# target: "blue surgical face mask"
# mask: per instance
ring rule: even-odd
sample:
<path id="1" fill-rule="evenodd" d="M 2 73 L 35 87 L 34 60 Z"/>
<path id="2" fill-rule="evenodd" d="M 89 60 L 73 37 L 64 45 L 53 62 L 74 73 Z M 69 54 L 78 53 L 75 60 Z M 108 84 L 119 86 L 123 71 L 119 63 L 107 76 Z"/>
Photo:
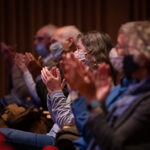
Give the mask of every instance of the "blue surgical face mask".
<path id="1" fill-rule="evenodd" d="M 38 44 L 36 47 L 36 51 L 38 55 L 42 56 L 43 58 L 46 57 L 49 53 L 49 52 L 44 44 Z"/>
<path id="2" fill-rule="evenodd" d="M 51 44 L 50 48 L 51 54 L 52 54 L 54 59 L 57 61 L 59 61 L 61 58 L 63 51 L 64 51 L 61 43 L 60 42 L 56 42 L 52 44 Z"/>
<path id="3" fill-rule="evenodd" d="M 115 48 L 111 49 L 111 50 L 109 54 L 109 58 L 112 65 L 114 69 L 118 71 L 118 72 L 122 72 L 123 70 L 123 61 L 124 57 L 119 55 L 117 54 L 119 53 L 117 53 Z"/>

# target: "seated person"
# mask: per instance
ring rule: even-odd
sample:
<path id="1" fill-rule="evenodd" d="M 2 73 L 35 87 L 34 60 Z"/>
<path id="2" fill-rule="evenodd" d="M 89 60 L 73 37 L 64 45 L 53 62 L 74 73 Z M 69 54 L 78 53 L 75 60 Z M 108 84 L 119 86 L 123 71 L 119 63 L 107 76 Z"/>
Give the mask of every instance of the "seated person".
<path id="1" fill-rule="evenodd" d="M 106 115 L 101 106 L 103 105 L 108 94 L 111 88 L 111 78 L 109 74 L 109 66 L 105 64 L 100 64 L 98 71 L 91 75 L 82 68 L 82 70 L 74 59 L 74 66 L 70 71 L 69 67 L 71 63 L 71 59 L 66 60 L 67 62 L 66 73 L 66 77 L 71 77 L 71 73 L 75 75 L 73 77 L 80 77 L 81 78 L 80 82 L 74 82 L 74 78 L 71 80 L 67 78 L 71 87 L 78 89 L 82 95 L 85 95 L 87 103 L 91 106 L 91 110 L 89 118 L 85 119 L 84 118 L 84 110 L 74 110 L 75 114 L 75 120 L 80 119 L 84 119 L 84 125 L 81 129 L 82 129 L 82 134 L 87 134 L 87 128 L 91 133 L 89 138 L 88 149 L 149 149 L 150 147 L 149 141 L 150 139 L 149 127 L 150 123 L 149 118 L 150 111 L 149 110 L 150 104 L 149 100 L 150 94 L 149 92 L 150 88 L 149 84 L 150 80 L 149 75 L 149 56 L 150 26 L 150 22 L 146 21 L 144 22 L 140 22 L 128 23 L 123 26 L 130 31 L 128 34 L 124 33 L 119 33 L 117 42 L 120 48 L 124 50 L 123 65 L 123 71 L 127 77 L 131 77 L 137 80 L 138 82 L 130 86 L 124 95 L 119 101 L 117 101 L 112 110 Z M 86 74 L 86 81 L 85 78 L 85 72 Z M 93 89 L 90 87 L 94 87 Z"/>

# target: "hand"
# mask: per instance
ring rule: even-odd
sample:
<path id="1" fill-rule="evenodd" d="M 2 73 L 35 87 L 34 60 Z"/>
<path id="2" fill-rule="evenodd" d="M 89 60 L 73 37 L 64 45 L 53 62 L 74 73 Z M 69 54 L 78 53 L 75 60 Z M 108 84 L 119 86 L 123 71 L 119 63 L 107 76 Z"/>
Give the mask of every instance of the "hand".
<path id="1" fill-rule="evenodd" d="M 14 62 L 14 58 L 16 51 L 16 47 L 12 47 L 5 44 L 6 43 L 1 43 L 1 52 L 3 57 L 7 63 L 7 64 L 9 68 L 13 66 Z"/>
<path id="2" fill-rule="evenodd" d="M 28 69 L 25 63 L 25 59 L 26 59 L 25 55 L 24 55 L 20 53 L 16 53 L 14 60 L 16 66 L 24 73 L 27 71 L 28 71 Z"/>
<path id="3" fill-rule="evenodd" d="M 72 89 L 76 90 L 81 94 L 89 99 L 93 99 L 93 95 L 95 95 L 95 86 L 92 80 L 90 73 L 87 68 L 84 67 L 81 61 L 80 62 L 77 58 L 76 59 L 72 53 L 68 54 L 63 56 L 63 61 L 61 61 L 61 66 L 63 70 L 64 75 L 65 77 Z"/>
<path id="4" fill-rule="evenodd" d="M 96 88 L 96 99 L 101 102 L 103 103 L 108 95 L 111 88 L 112 83 L 112 79 L 110 75 L 110 66 L 104 63 L 103 63 L 99 65 L 98 69 L 93 72 L 93 77 L 95 78 L 93 78 Z"/>
<path id="5" fill-rule="evenodd" d="M 40 76 L 41 72 L 42 67 L 40 61 L 39 60 L 41 59 L 40 56 L 38 60 L 34 59 L 36 58 L 30 53 L 25 53 L 25 58 L 26 56 L 25 63 L 26 65 L 31 74 L 32 74 L 34 80 L 39 74 Z"/>
<path id="6" fill-rule="evenodd" d="M 92 73 L 90 71 L 89 67 L 86 67 L 86 68 L 82 65 L 78 59 L 74 58 L 75 57 L 71 54 L 66 54 L 68 55 L 63 56 L 63 60 L 61 63 L 61 65 L 63 69 L 64 75 L 71 87 L 71 88 L 76 90 L 81 94 L 86 97 L 88 101 L 86 102 L 91 103 L 93 99 L 94 100 L 98 100 L 102 102 L 105 100 L 110 90 L 111 86 L 112 80 L 109 73 L 110 71 L 109 65 L 108 65 L 104 63 L 99 65 L 99 66 L 98 70 L 97 70 Z"/>
<path id="7" fill-rule="evenodd" d="M 62 90 L 61 87 L 61 77 L 60 72 L 58 68 L 54 67 L 49 71 L 47 67 L 44 67 L 41 72 L 41 77 L 43 81 L 43 82 L 46 86 L 49 94 L 50 94 L 56 91 L 61 90 Z"/>

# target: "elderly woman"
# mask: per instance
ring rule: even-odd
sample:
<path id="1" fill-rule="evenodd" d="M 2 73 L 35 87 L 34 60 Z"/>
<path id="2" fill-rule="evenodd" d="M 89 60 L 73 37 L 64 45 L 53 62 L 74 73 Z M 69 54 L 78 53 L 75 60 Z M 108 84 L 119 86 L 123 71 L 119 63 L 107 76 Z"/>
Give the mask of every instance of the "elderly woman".
<path id="1" fill-rule="evenodd" d="M 74 77 L 82 79 L 82 83 L 80 79 L 80 82 L 73 78 L 70 82 L 71 87 L 76 87 L 79 92 L 87 98 L 86 101 L 91 107 L 91 111 L 89 119 L 85 117 L 86 113 L 85 109 L 82 106 L 83 101 L 79 101 L 77 109 L 73 109 L 75 120 L 81 124 L 79 129 L 86 138 L 88 128 L 92 136 L 87 137 L 88 146 L 87 150 L 96 150 L 100 149 L 107 150 L 136 149 L 140 150 L 145 149 L 149 149 L 150 147 L 149 140 L 150 142 L 150 129 L 149 131 L 150 121 L 149 117 L 150 115 L 150 91 L 150 74 L 149 70 L 150 60 L 150 22 L 135 22 L 124 24 L 121 28 L 128 30 L 124 32 L 119 32 L 117 42 L 118 42 L 116 47 L 119 51 L 118 52 L 122 57 L 122 61 L 119 63 L 122 63 L 122 69 L 126 76 L 130 78 L 134 78 L 137 82 L 131 85 L 126 92 L 126 94 L 118 100 L 112 109 L 107 115 L 103 110 L 101 106 L 106 99 L 109 92 L 111 88 L 111 78 L 109 74 L 109 67 L 105 64 L 101 64 L 98 69 L 96 73 L 91 76 L 84 68 L 80 66 L 77 60 L 66 57 L 67 65 L 66 69 L 67 71 L 71 63 L 73 63 L 73 67 L 65 74 L 75 74 Z"/>
<path id="2" fill-rule="evenodd" d="M 150 26 L 150 22 L 135 22 L 135 26 L 128 35 L 124 35 L 125 37 L 118 37 L 118 44 L 124 51 L 123 69 L 126 75 L 136 79 L 139 82 L 129 87 L 129 88 L 125 96 L 120 99 L 116 104 L 114 108 L 108 115 L 107 121 L 105 115 L 101 109 L 101 108 L 97 109 L 93 109 L 92 114 L 88 121 L 87 125 L 91 130 L 91 131 L 94 136 L 96 143 L 99 145 L 100 149 L 108 149 L 115 150 L 128 149 L 126 150 L 132 149 L 136 149 L 141 150 L 146 149 L 150 149 L 150 128 L 149 130 L 150 122 L 150 80 Z M 124 38 L 130 39 L 126 40 L 126 44 L 122 45 Z M 129 24 L 127 22 L 126 26 L 130 28 Z"/>

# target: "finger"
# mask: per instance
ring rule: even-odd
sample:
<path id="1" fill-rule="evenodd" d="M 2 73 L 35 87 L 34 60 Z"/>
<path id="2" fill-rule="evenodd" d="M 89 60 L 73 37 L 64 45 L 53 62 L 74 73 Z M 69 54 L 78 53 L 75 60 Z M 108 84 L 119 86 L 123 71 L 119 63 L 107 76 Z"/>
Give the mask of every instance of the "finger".
<path id="1" fill-rule="evenodd" d="M 57 80 L 61 80 L 61 76 L 60 72 L 58 68 L 56 68 L 56 72 L 57 76 L 56 75 Z"/>
<path id="2" fill-rule="evenodd" d="M 44 84 L 46 85 L 47 82 L 46 81 L 43 75 L 42 70 L 41 72 L 41 78 Z"/>
<path id="3" fill-rule="evenodd" d="M 63 89 L 66 84 L 66 79 L 63 79 L 62 83 L 61 84 L 61 88 Z"/>
<path id="4" fill-rule="evenodd" d="M 41 72 L 43 78 L 47 83 L 47 76 L 45 70 L 45 68 L 43 68 Z"/>
<path id="5" fill-rule="evenodd" d="M 45 82 L 47 83 L 50 78 L 50 75 L 47 75 L 47 68 L 45 66 L 42 70 L 42 75 Z"/>
<path id="6" fill-rule="evenodd" d="M 41 67 L 43 65 L 42 60 L 42 56 L 39 56 L 38 59 L 38 63 Z"/>
<path id="7" fill-rule="evenodd" d="M 34 56 L 30 53 L 28 52 L 25 53 L 25 54 L 27 57 L 29 61 L 35 60 Z"/>
<path id="8" fill-rule="evenodd" d="M 56 68 L 57 67 L 52 67 L 51 71 L 49 72 L 55 77 L 57 77 Z"/>
<path id="9" fill-rule="evenodd" d="M 46 79 L 47 81 L 50 76 L 49 72 L 47 68 L 48 67 L 44 67 L 43 71 L 45 79 Z"/>
<path id="10" fill-rule="evenodd" d="M 90 71 L 90 67 L 88 66 L 86 67 L 85 68 L 85 74 L 84 72 L 85 76 L 87 76 L 91 82 L 92 80 L 93 82 L 93 78 L 92 75 Z"/>

